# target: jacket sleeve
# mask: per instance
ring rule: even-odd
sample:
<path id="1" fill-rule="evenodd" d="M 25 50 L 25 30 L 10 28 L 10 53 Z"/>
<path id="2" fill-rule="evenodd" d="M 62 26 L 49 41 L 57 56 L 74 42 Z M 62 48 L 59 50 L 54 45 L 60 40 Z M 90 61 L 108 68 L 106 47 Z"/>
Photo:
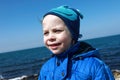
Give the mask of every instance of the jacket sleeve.
<path id="1" fill-rule="evenodd" d="M 93 80 L 115 80 L 113 75 L 111 71 L 107 65 L 103 64 L 96 70 L 96 72 L 95 79 Z"/>
<path id="2" fill-rule="evenodd" d="M 46 72 L 45 70 L 47 69 L 45 65 L 43 65 L 39 73 L 39 75 L 38 80 L 46 80 L 45 73 L 46 75 L 45 71 Z"/>
<path id="3" fill-rule="evenodd" d="M 48 74 L 44 72 L 46 71 L 42 70 L 41 70 L 39 75 L 38 80 L 46 80 L 46 78 L 45 74 Z"/>
<path id="4" fill-rule="evenodd" d="M 41 80 L 41 75 L 39 73 L 38 80 Z"/>
<path id="5" fill-rule="evenodd" d="M 38 80 L 42 80 L 42 69 L 39 74 Z"/>

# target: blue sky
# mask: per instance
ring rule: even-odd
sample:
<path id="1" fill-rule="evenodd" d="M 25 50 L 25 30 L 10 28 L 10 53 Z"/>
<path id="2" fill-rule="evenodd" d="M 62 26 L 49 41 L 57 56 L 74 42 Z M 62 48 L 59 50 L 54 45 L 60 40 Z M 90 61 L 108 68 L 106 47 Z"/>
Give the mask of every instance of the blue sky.
<path id="1" fill-rule="evenodd" d="M 2 52 L 18 50 L 30 48 L 39 47 L 44 45 L 43 42 L 42 32 L 42 28 L 40 23 L 39 21 L 42 17 L 42 15 L 52 8 L 57 7 L 61 5 L 67 5 L 71 7 L 79 9 L 82 14 L 83 14 L 84 18 L 81 22 L 81 26 L 80 31 L 82 35 L 83 33 L 83 38 L 81 39 L 88 39 L 93 38 L 106 36 L 120 34 L 120 0 L 0 0 L 0 53 Z"/>

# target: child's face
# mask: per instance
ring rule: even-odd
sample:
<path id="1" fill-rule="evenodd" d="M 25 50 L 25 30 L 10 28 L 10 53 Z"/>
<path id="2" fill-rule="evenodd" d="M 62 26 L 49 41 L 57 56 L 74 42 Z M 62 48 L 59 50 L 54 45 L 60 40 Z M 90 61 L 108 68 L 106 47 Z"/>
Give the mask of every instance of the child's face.
<path id="1" fill-rule="evenodd" d="M 59 17 L 52 15 L 46 15 L 48 16 L 44 16 L 46 17 L 44 18 L 42 23 L 43 27 L 44 38 L 44 42 L 47 48 L 51 50 L 54 54 L 60 54 L 60 53 L 65 51 L 66 50 L 71 46 L 72 40 L 71 35 L 68 29 L 64 23 Z"/>

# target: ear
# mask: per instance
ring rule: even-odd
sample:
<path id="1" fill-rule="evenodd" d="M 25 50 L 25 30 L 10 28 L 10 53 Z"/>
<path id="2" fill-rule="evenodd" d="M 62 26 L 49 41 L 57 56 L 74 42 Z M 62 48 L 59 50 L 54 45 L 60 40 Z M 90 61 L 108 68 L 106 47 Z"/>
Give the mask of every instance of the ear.
<path id="1" fill-rule="evenodd" d="M 74 45 L 76 41 L 73 39 L 72 38 L 71 44 Z"/>

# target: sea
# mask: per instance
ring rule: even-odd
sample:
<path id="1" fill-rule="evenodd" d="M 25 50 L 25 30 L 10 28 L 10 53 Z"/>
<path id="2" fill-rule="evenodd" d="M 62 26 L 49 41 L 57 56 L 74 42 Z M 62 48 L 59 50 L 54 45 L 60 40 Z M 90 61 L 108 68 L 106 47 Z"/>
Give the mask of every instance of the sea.
<path id="1" fill-rule="evenodd" d="M 39 74 L 39 72 L 41 68 L 41 67 L 45 62 L 46 61 L 50 58 L 51 54 L 49 50 L 45 47 L 43 46 L 41 47 L 33 48 L 21 50 L 8 52 L 0 53 L 0 80 L 3 78 L 6 79 L 10 79 L 25 75 L 27 76 L 35 74 Z M 81 41 L 84 41 L 90 44 L 94 47 L 98 49 L 99 49 L 101 57 L 102 60 L 109 66 L 111 70 L 118 69 L 116 70 L 120 70 L 120 33 L 119 35 L 115 35 L 111 36 L 103 37 L 91 39 L 83 40 Z"/>

